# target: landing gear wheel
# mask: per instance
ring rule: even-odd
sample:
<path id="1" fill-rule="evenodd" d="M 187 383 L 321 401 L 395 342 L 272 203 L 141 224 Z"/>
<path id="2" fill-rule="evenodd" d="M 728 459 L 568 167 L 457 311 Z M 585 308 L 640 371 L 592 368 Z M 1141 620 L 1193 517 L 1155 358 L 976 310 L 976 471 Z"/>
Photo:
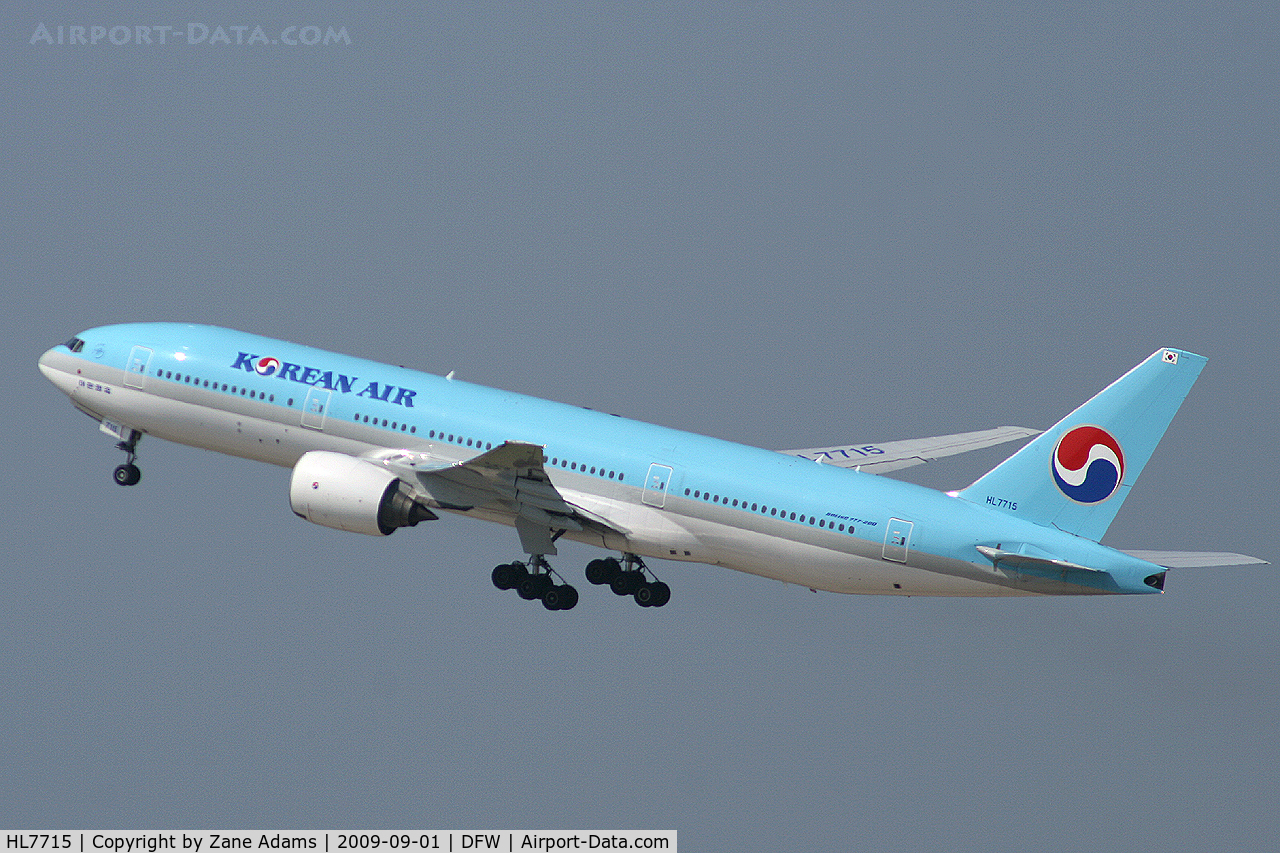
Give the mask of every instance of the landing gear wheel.
<path id="1" fill-rule="evenodd" d="M 645 582 L 645 577 L 642 571 L 638 570 L 620 571 L 610 582 L 610 588 L 617 595 L 622 596 L 633 595 Z"/>
<path id="2" fill-rule="evenodd" d="M 614 558 L 592 560 L 586 567 L 586 579 L 594 585 L 600 585 L 609 584 L 621 570 L 620 564 Z"/>
<path id="3" fill-rule="evenodd" d="M 634 592 L 633 596 L 637 604 L 642 607 L 660 607 L 666 604 L 670 599 L 671 591 L 669 586 L 660 580 L 641 584 Z"/>
<path id="4" fill-rule="evenodd" d="M 544 597 L 546 593 L 554 584 L 550 576 L 543 574 L 527 574 L 521 578 L 516 586 L 517 593 L 522 599 L 531 600 Z"/>
<path id="5" fill-rule="evenodd" d="M 119 466 L 114 469 L 113 478 L 118 485 L 125 486 L 132 486 L 137 484 L 141 478 L 141 473 L 139 468 L 130 462 Z"/>
<path id="6" fill-rule="evenodd" d="M 586 574 L 588 581 L 597 585 L 609 585 L 622 570 L 620 563 L 615 559 L 611 557 L 595 560 L 588 564 Z"/>
<path id="7" fill-rule="evenodd" d="M 528 575 L 520 578 L 515 587 L 518 594 L 523 600 L 532 600 L 538 596 L 538 581 L 536 576 Z"/>
<path id="8" fill-rule="evenodd" d="M 578 594 L 574 587 L 567 585 L 553 585 L 545 591 L 542 597 L 543 606 L 548 610 L 570 610 L 577 604 Z"/>
<path id="9" fill-rule="evenodd" d="M 511 564 L 503 564 L 496 567 L 493 571 L 491 576 L 494 586 L 500 590 L 508 590 L 513 588 L 521 577 L 519 573 L 524 567 L 517 563 Z"/>

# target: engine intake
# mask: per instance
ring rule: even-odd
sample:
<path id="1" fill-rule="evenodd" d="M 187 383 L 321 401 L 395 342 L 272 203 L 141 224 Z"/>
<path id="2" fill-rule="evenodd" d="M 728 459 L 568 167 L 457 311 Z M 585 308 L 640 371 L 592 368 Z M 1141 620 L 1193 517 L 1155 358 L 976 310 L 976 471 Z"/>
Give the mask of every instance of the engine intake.
<path id="1" fill-rule="evenodd" d="M 424 520 L 433 520 L 438 518 L 430 509 L 414 500 L 410 488 L 392 473 L 373 463 L 344 454 L 325 451 L 312 451 L 303 455 L 294 467 L 290 485 L 290 501 L 293 512 L 312 523 L 341 530 L 385 537 L 401 527 L 413 526 Z"/>

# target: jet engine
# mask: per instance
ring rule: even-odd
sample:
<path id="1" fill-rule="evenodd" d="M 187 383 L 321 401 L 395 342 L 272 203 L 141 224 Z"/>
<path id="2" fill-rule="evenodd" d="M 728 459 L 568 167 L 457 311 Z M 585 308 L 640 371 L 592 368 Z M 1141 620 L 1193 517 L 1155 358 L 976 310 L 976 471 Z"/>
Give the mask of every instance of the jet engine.
<path id="1" fill-rule="evenodd" d="M 433 520 L 438 517 L 425 506 L 415 501 L 407 484 L 379 465 L 344 454 L 325 451 L 311 451 L 303 455 L 294 467 L 290 485 L 290 501 L 293 512 L 312 523 L 341 530 L 385 537 L 401 527 L 413 526 L 424 520 Z"/>

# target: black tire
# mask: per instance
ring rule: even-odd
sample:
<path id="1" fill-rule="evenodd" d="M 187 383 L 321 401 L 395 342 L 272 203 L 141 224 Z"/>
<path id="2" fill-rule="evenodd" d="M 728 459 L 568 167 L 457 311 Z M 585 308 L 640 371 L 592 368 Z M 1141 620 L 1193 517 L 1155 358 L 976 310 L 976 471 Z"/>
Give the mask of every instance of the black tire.
<path id="1" fill-rule="evenodd" d="M 509 590 L 513 588 L 517 579 L 515 569 L 519 564 L 503 564 L 494 568 L 491 576 L 494 586 L 500 590 Z"/>
<path id="2" fill-rule="evenodd" d="M 542 598 L 543 606 L 549 610 L 569 610 L 576 606 L 578 599 L 577 589 L 569 585 L 554 585 L 547 589 Z"/>
<path id="3" fill-rule="evenodd" d="M 139 468 L 135 465 L 128 463 L 116 467 L 113 473 L 113 479 L 118 485 L 125 486 L 132 486 L 137 484 L 141 478 L 141 473 Z"/>
<path id="4" fill-rule="evenodd" d="M 519 596 L 525 600 L 532 600 L 539 597 L 542 591 L 541 576 L 526 573 L 518 579 L 515 587 Z"/>
<path id="5" fill-rule="evenodd" d="M 609 583 L 612 579 L 614 573 L 606 561 L 601 559 L 596 559 L 588 563 L 585 571 L 585 575 L 588 582 L 594 585 L 601 585 Z"/>
<path id="6" fill-rule="evenodd" d="M 671 595 L 671 590 L 669 586 L 661 581 L 656 581 L 651 584 L 653 595 L 652 607 L 661 607 L 665 605 L 670 601 Z"/>
<path id="7" fill-rule="evenodd" d="M 635 590 L 633 594 L 634 599 L 639 606 L 644 607 L 649 607 L 653 606 L 654 596 L 654 591 L 652 585 L 648 583 L 641 583 Z"/>

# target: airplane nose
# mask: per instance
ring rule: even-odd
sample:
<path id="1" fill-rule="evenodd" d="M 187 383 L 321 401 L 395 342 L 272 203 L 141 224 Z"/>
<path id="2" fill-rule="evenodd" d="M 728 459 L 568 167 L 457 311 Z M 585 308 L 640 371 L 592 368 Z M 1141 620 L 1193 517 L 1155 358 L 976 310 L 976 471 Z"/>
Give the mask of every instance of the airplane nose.
<path id="1" fill-rule="evenodd" d="M 69 374 L 56 366 L 57 354 L 57 348 L 51 348 L 41 355 L 38 364 L 41 373 L 53 384 L 65 393 L 70 395 L 75 385 L 75 379 Z"/>
<path id="2" fill-rule="evenodd" d="M 39 359 L 38 364 L 41 372 L 48 380 L 53 381 L 53 377 L 54 369 L 51 364 L 51 361 L 54 350 L 50 349 L 43 353 Z"/>

